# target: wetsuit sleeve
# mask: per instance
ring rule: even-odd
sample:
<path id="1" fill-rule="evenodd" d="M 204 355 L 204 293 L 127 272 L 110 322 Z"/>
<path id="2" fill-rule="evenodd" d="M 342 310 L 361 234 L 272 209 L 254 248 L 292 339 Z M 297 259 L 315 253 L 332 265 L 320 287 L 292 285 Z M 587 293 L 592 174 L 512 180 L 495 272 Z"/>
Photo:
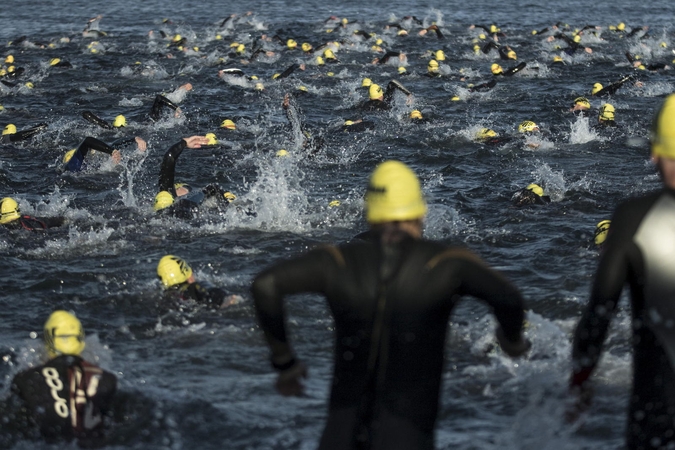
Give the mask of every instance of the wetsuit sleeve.
<path id="1" fill-rule="evenodd" d="M 114 149 L 107 144 L 93 137 L 87 137 L 78 147 L 72 157 L 64 167 L 67 170 L 72 172 L 79 171 L 89 150 L 97 150 L 111 155 Z"/>
<path id="2" fill-rule="evenodd" d="M 573 365 L 573 384 L 581 384 L 588 378 L 598 362 L 612 316 L 617 306 L 624 284 L 628 281 L 630 262 L 630 250 L 633 246 L 632 239 L 636 226 L 634 226 L 636 211 L 629 211 L 627 207 L 619 207 L 612 219 L 611 225 L 595 277 L 592 288 L 589 302 L 577 326 L 574 337 L 572 353 Z"/>
<path id="3" fill-rule="evenodd" d="M 160 170 L 159 185 L 159 191 L 169 191 L 174 197 L 176 196 L 174 184 L 175 184 L 175 166 L 178 158 L 184 149 L 187 148 L 187 142 L 183 138 L 175 144 L 165 153 Z"/>
<path id="4" fill-rule="evenodd" d="M 174 111 L 178 109 L 178 105 L 177 105 L 172 102 L 167 98 L 161 95 L 157 95 L 155 98 L 150 115 L 150 118 L 155 121 L 159 119 L 163 107 L 168 107 L 174 110 Z"/>
<path id="5" fill-rule="evenodd" d="M 282 79 L 287 77 L 293 73 L 294 71 L 300 67 L 298 63 L 294 63 L 282 72 L 277 78 L 278 79 Z"/>
<path id="6" fill-rule="evenodd" d="M 43 123 L 36 126 L 26 130 L 19 131 L 14 134 L 9 136 L 10 142 L 16 142 L 25 140 L 29 139 L 36 134 L 40 132 L 46 128 L 47 124 Z"/>
<path id="7" fill-rule="evenodd" d="M 134 136 L 132 137 L 124 137 L 116 140 L 110 144 L 111 147 L 115 149 L 119 149 L 123 147 L 129 146 L 136 143 L 136 137 Z"/>
<path id="8" fill-rule="evenodd" d="M 476 256 L 466 250 L 461 258 L 458 272 L 461 282 L 459 293 L 463 295 L 469 295 L 485 301 L 491 306 L 507 340 L 514 342 L 520 340 L 524 317 L 524 301 L 519 291 L 503 276 L 489 267 Z"/>
<path id="9" fill-rule="evenodd" d="M 273 361 L 293 357 L 293 353 L 287 341 L 285 326 L 285 312 L 283 302 L 284 296 L 303 292 L 325 293 L 327 279 L 331 269 L 336 264 L 329 252 L 323 249 L 317 249 L 297 258 L 282 262 L 263 272 L 256 277 L 252 285 L 251 290 L 259 323 L 271 348 Z"/>

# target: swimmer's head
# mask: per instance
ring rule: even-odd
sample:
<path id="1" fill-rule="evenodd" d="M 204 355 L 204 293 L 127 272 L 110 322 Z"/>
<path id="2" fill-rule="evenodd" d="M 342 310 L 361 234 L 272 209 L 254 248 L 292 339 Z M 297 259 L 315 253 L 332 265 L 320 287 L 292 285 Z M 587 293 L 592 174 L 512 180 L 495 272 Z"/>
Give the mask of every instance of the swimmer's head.
<path id="1" fill-rule="evenodd" d="M 573 108 L 578 110 L 581 109 L 586 110 L 591 108 L 591 107 L 590 103 L 586 97 L 578 97 L 574 100 L 573 107 Z"/>
<path id="2" fill-rule="evenodd" d="M 564 63 L 564 61 L 562 57 L 558 55 L 555 55 L 553 58 L 553 62 L 556 63 Z"/>
<path id="3" fill-rule="evenodd" d="M 651 151 L 652 157 L 662 157 L 670 159 L 675 159 L 675 94 L 670 94 L 665 100 L 654 118 L 652 123 L 650 140 L 651 142 Z"/>
<path id="4" fill-rule="evenodd" d="M 433 73 L 437 73 L 439 70 L 439 63 L 434 59 L 433 59 L 429 61 L 428 66 L 428 72 Z"/>
<path id="5" fill-rule="evenodd" d="M 224 199 L 228 201 L 228 203 L 233 201 L 237 199 L 236 195 L 228 191 L 224 193 L 223 194 Z"/>
<path id="6" fill-rule="evenodd" d="M 397 70 L 399 74 L 402 74 L 400 75 L 407 73 L 407 69 L 403 66 L 399 66 Z"/>
<path id="7" fill-rule="evenodd" d="M 413 110 L 410 114 L 410 119 L 417 120 L 422 120 L 423 118 L 423 117 L 422 113 L 418 110 Z"/>
<path id="8" fill-rule="evenodd" d="M 166 191 L 161 191 L 155 196 L 153 207 L 154 211 L 159 211 L 169 207 L 174 203 L 174 198 L 170 192 Z"/>
<path id="9" fill-rule="evenodd" d="M 603 85 L 600 83 L 594 83 L 592 90 L 592 95 L 594 95 L 596 94 L 603 89 Z"/>
<path id="10" fill-rule="evenodd" d="M 371 79 L 369 78 L 364 78 L 362 81 L 361 87 L 369 87 L 373 84 Z"/>
<path id="11" fill-rule="evenodd" d="M 162 282 L 165 288 L 188 282 L 193 274 L 191 267 L 182 259 L 173 255 L 166 255 L 160 259 L 157 268 L 157 275 Z"/>
<path id="12" fill-rule="evenodd" d="M 57 58 L 52 58 L 49 63 L 51 67 L 52 66 L 55 66 L 61 62 L 61 59 Z"/>
<path id="13" fill-rule="evenodd" d="M 117 115 L 119 116 L 116 116 L 113 122 L 113 125 L 115 128 L 126 127 L 127 124 L 125 116 L 121 115 Z"/>
<path id="14" fill-rule="evenodd" d="M 4 61 L 7 64 L 13 64 L 15 61 L 14 56 L 10 54 L 10 55 L 7 56 Z"/>
<path id="15" fill-rule="evenodd" d="M 531 121 L 524 121 L 519 125 L 518 130 L 521 133 L 530 133 L 535 132 L 540 130 L 538 126 L 535 122 Z"/>
<path id="16" fill-rule="evenodd" d="M 331 49 L 326 49 L 323 53 L 323 57 L 327 60 L 333 60 L 337 59 L 335 55 Z"/>
<path id="17" fill-rule="evenodd" d="M 85 347 L 85 336 L 83 328 L 80 321 L 72 314 L 62 310 L 57 310 L 50 315 L 44 326 L 44 344 L 51 359 L 60 355 L 80 355 Z"/>
<path id="18" fill-rule="evenodd" d="M 306 42 L 302 44 L 301 47 L 304 52 L 309 52 L 313 49 L 312 45 Z"/>
<path id="19" fill-rule="evenodd" d="M 66 164 L 71 160 L 74 155 L 76 151 L 76 149 L 72 149 L 65 153 L 65 154 L 63 158 L 63 163 Z"/>
<path id="20" fill-rule="evenodd" d="M 618 24 L 616 28 L 619 31 L 624 31 L 625 29 L 625 25 L 626 27 L 625 23 L 622 22 Z"/>
<path id="21" fill-rule="evenodd" d="M 396 221 L 405 221 L 421 219 L 426 215 L 427 209 L 426 203 L 423 197 L 418 177 L 409 167 L 401 162 L 391 160 L 379 164 L 371 175 L 365 198 L 366 210 L 366 219 L 371 224 L 375 224 Z"/>
<path id="22" fill-rule="evenodd" d="M 230 119 L 226 119 L 221 123 L 221 127 L 224 128 L 226 128 L 232 130 L 236 130 L 236 124 Z"/>
<path id="23" fill-rule="evenodd" d="M 20 211 L 17 201 L 10 197 L 4 197 L 0 202 L 0 224 L 4 224 L 9 223 L 20 218 Z"/>
<path id="24" fill-rule="evenodd" d="M 297 47 L 297 43 L 296 41 L 292 39 L 288 39 L 286 44 L 288 49 L 294 49 Z"/>
<path id="25" fill-rule="evenodd" d="M 579 43 L 581 40 L 581 36 L 577 34 L 577 35 L 574 36 L 573 40 L 575 43 Z"/>
<path id="26" fill-rule="evenodd" d="M 529 184 L 526 188 L 527 190 L 532 192 L 538 196 L 540 197 L 544 195 L 544 192 L 542 187 L 536 184 L 532 183 L 533 184 Z"/>
<path id="27" fill-rule="evenodd" d="M 323 57 L 319 56 L 317 56 L 316 60 L 316 64 L 320 66 L 321 66 L 325 64 Z"/>
<path id="28" fill-rule="evenodd" d="M 284 157 L 288 155 L 288 151 L 284 149 L 281 149 L 276 152 L 276 157 Z"/>
<path id="29" fill-rule="evenodd" d="M 208 133 L 204 136 L 208 139 L 207 145 L 217 145 L 218 142 L 215 134 L 213 133 Z"/>
<path id="30" fill-rule="evenodd" d="M 507 58 L 513 60 L 517 60 L 517 56 L 515 51 L 511 49 L 509 49 L 507 53 Z"/>
<path id="31" fill-rule="evenodd" d="M 497 137 L 497 133 L 493 130 L 488 128 L 482 128 L 477 132 L 476 133 L 476 139 L 480 141 L 485 141 L 492 138 Z"/>
<path id="32" fill-rule="evenodd" d="M 447 59 L 443 50 L 437 50 L 434 54 L 435 60 L 440 61 L 444 61 Z"/>
<path id="33" fill-rule="evenodd" d="M 369 96 L 370 100 L 381 100 L 383 97 L 383 91 L 381 87 L 379 85 L 375 84 L 371 84 L 369 88 Z"/>
<path id="34" fill-rule="evenodd" d="M 495 63 L 494 62 L 491 66 L 491 72 L 495 75 L 501 74 L 503 73 L 503 69 L 502 68 L 499 64 Z"/>
<path id="35" fill-rule="evenodd" d="M 11 135 L 16 133 L 17 131 L 17 129 L 15 125 L 13 124 L 10 124 L 6 125 L 2 132 L 2 135 Z"/>
<path id="36" fill-rule="evenodd" d="M 594 242 L 596 245 L 600 245 L 604 243 L 607 237 L 608 232 L 611 224 L 611 220 L 603 220 L 597 224 L 594 234 Z"/>
<path id="37" fill-rule="evenodd" d="M 615 117 L 615 109 L 613 105 L 609 104 L 604 104 L 600 109 L 600 113 L 598 119 L 602 122 L 610 121 L 614 121 Z"/>

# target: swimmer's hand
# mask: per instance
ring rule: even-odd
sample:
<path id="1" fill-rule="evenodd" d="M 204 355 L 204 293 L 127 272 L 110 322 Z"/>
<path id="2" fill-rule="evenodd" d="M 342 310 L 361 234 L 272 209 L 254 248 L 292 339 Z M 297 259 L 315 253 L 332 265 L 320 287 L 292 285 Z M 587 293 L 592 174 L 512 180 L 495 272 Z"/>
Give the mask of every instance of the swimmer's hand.
<path id="1" fill-rule="evenodd" d="M 579 372 L 573 374 L 570 381 L 569 394 L 569 398 L 566 403 L 565 414 L 565 421 L 568 423 L 573 423 L 577 421 L 586 410 L 590 407 L 593 395 L 593 391 L 590 384 L 587 380 L 590 375 L 590 369 L 583 369 Z"/>
<path id="2" fill-rule="evenodd" d="M 307 378 L 308 373 L 305 364 L 300 361 L 296 361 L 290 368 L 279 372 L 275 386 L 277 391 L 284 396 L 301 396 L 304 392 L 304 386 L 301 381 L 302 378 Z"/>
<path id="3" fill-rule="evenodd" d="M 198 136 L 194 136 L 187 138 L 182 139 L 187 143 L 187 147 L 193 149 L 197 148 L 201 148 L 204 145 L 208 145 L 209 141 L 207 137 L 205 136 L 200 136 L 196 135 Z"/>
<path id="4" fill-rule="evenodd" d="M 226 308 L 230 306 L 235 305 L 240 303 L 244 300 L 242 296 L 232 294 L 234 295 L 230 295 L 225 298 L 220 306 L 221 309 Z"/>
<path id="5" fill-rule="evenodd" d="M 518 341 L 514 342 L 507 339 L 502 330 L 501 327 L 498 327 L 495 334 L 498 341 L 503 351 L 513 358 L 519 357 L 528 351 L 531 347 L 531 342 L 521 334 L 519 337 Z"/>
<path id="6" fill-rule="evenodd" d="M 135 141 L 136 141 L 139 152 L 145 152 L 147 148 L 147 144 L 146 141 L 139 137 L 135 137 Z"/>
<path id="7" fill-rule="evenodd" d="M 115 149 L 112 153 L 111 156 L 112 160 L 115 164 L 119 164 L 121 160 L 121 155 L 120 151 Z"/>

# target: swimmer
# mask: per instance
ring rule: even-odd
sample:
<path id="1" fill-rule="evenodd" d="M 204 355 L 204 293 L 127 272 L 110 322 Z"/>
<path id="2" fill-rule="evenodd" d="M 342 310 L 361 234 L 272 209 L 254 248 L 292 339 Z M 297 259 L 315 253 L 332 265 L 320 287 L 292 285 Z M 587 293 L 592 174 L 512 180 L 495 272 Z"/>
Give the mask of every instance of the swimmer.
<path id="1" fill-rule="evenodd" d="M 0 143 L 12 143 L 26 140 L 30 139 L 34 136 L 42 131 L 47 128 L 47 123 L 42 123 L 25 130 L 17 131 L 15 124 L 10 124 L 6 125 L 2 132 L 2 136 L 0 138 Z"/>
<path id="2" fill-rule="evenodd" d="M 522 62 L 517 65 L 511 68 L 504 70 L 500 64 L 494 63 L 491 66 L 491 73 L 495 76 L 501 76 L 510 77 L 524 69 L 527 65 L 526 62 Z"/>
<path id="3" fill-rule="evenodd" d="M 536 204 L 543 205 L 551 202 L 550 196 L 544 195 L 544 191 L 542 187 L 533 183 L 513 194 L 511 200 L 515 206 L 522 206 Z"/>
<path id="4" fill-rule="evenodd" d="M 113 162 L 117 165 L 121 160 L 121 154 L 118 148 L 128 146 L 135 143 L 139 152 L 143 152 L 147 149 L 147 145 L 146 141 L 139 137 L 131 137 L 118 139 L 109 145 L 104 142 L 92 137 L 86 137 L 80 145 L 75 149 L 68 151 L 63 158 L 63 170 L 70 172 L 77 172 L 83 169 L 84 165 L 84 161 L 89 151 L 94 150 L 102 152 L 110 155 Z"/>
<path id="5" fill-rule="evenodd" d="M 367 111 L 385 110 L 390 109 L 394 94 L 397 89 L 407 95 L 409 100 L 413 94 L 396 80 L 393 80 L 388 83 L 386 92 L 383 92 L 381 87 L 376 84 L 371 84 L 369 87 L 369 100 L 364 103 L 360 108 Z"/>
<path id="6" fill-rule="evenodd" d="M 19 206 L 17 201 L 10 197 L 5 197 L 0 202 L 0 224 L 9 229 L 23 229 L 31 231 L 43 231 L 52 228 L 62 226 L 65 221 L 65 217 L 37 217 L 21 214 Z"/>
<path id="7" fill-rule="evenodd" d="M 615 109 L 613 105 L 606 103 L 600 109 L 598 119 L 598 123 L 594 125 L 594 129 L 616 128 L 618 126 L 615 120 Z"/>
<path id="8" fill-rule="evenodd" d="M 375 128 L 374 122 L 368 120 L 360 119 L 355 120 L 346 120 L 341 127 L 341 131 L 350 133 L 357 132 L 362 132 L 367 130 L 371 130 Z"/>
<path id="9" fill-rule="evenodd" d="M 153 208 L 155 212 L 184 219 L 190 219 L 194 217 L 201 204 L 207 199 L 216 199 L 216 207 L 225 207 L 237 197 L 230 192 L 226 192 L 216 185 L 208 185 L 200 191 L 193 192 L 189 185 L 175 183 L 175 168 L 178 158 L 186 148 L 197 149 L 209 145 L 210 141 L 206 136 L 193 136 L 188 138 L 184 138 L 169 148 L 165 154 L 161 166 L 159 178 L 159 193 L 155 196 Z"/>
<path id="10" fill-rule="evenodd" d="M 600 83 L 595 83 L 592 88 L 591 95 L 597 97 L 614 95 L 618 89 L 620 89 L 626 82 L 635 80 L 635 75 L 628 75 L 615 82 L 614 82 L 607 86 L 604 86 Z"/>
<path id="11" fill-rule="evenodd" d="M 220 288 L 211 286 L 208 283 L 196 281 L 191 267 L 182 259 L 173 255 L 167 255 L 161 258 L 157 266 L 157 274 L 163 285 L 168 296 L 171 296 L 174 302 L 181 302 L 192 300 L 198 303 L 206 305 L 213 308 L 224 308 L 241 302 L 244 299 L 238 295 L 230 295 Z"/>
<path id="12" fill-rule="evenodd" d="M 603 220 L 597 224 L 594 233 L 594 243 L 598 248 L 602 249 L 603 245 L 606 240 L 609 229 L 611 224 L 611 220 Z"/>
<path id="13" fill-rule="evenodd" d="M 591 105 L 586 97 L 576 97 L 569 111 L 573 113 L 578 116 L 587 117 L 590 115 Z"/>
<path id="14" fill-rule="evenodd" d="M 621 203 L 614 212 L 595 275 L 589 299 L 574 334 L 570 380 L 570 393 L 576 404 L 567 410 L 568 420 L 574 420 L 588 407 L 592 397 L 591 377 L 604 350 L 603 346 L 611 322 L 619 306 L 624 286 L 630 285 L 631 326 L 627 327 L 632 336 L 632 385 L 627 414 L 625 449 L 667 448 L 675 446 L 675 344 L 672 326 L 675 316 L 672 307 L 675 289 L 675 266 L 672 262 L 672 244 L 675 240 L 675 234 L 672 224 L 675 220 L 675 95 L 671 94 L 665 99 L 654 118 L 651 129 L 651 155 L 662 180 L 662 189 Z"/>
<path id="15" fill-rule="evenodd" d="M 282 103 L 282 107 L 292 129 L 293 137 L 302 136 L 303 142 L 302 147 L 309 150 L 311 155 L 317 153 L 323 145 L 323 139 L 319 136 L 314 135 L 306 129 L 304 124 L 302 121 L 302 114 L 295 100 L 295 96 L 290 93 L 286 93 Z"/>
<path id="16" fill-rule="evenodd" d="M 85 347 L 85 335 L 80 321 L 71 313 L 58 309 L 52 313 L 44 325 L 44 344 L 49 358 L 47 362 L 19 373 L 12 379 L 10 400 L 16 406 L 18 416 L 27 416 L 28 423 L 34 423 L 43 437 L 49 441 L 54 439 L 77 440 L 81 447 L 90 448 L 101 445 L 105 432 L 117 386 L 117 380 L 115 375 L 83 359 L 81 354 Z"/>
<path id="17" fill-rule="evenodd" d="M 450 314 L 462 295 L 469 295 L 482 300 L 492 307 L 498 322 L 496 337 L 503 351 L 511 357 L 517 357 L 529 351 L 530 343 L 523 335 L 524 303 L 518 290 L 506 279 L 469 251 L 426 240 L 422 237 L 423 222 L 427 209 L 417 177 L 409 167 L 398 161 L 385 161 L 371 175 L 365 198 L 367 220 L 371 229 L 370 237 L 339 246 L 325 245 L 295 258 L 279 262 L 257 275 L 251 287 L 257 317 L 270 350 L 271 365 L 277 372 L 276 389 L 283 396 L 302 396 L 304 388 L 302 381 L 307 375 L 307 367 L 297 356 L 290 343 L 283 302 L 287 296 L 300 293 L 319 293 L 325 295 L 333 315 L 336 336 L 333 360 L 333 377 L 327 421 L 318 449 L 434 449 L 434 426 L 436 421 Z"/>

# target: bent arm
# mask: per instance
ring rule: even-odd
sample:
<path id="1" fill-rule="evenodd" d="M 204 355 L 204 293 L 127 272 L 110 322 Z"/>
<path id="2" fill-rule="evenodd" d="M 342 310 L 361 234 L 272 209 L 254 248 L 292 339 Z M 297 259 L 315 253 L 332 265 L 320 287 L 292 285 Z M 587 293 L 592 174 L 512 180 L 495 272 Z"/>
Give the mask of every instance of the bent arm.
<path id="1" fill-rule="evenodd" d="M 259 322 L 272 353 L 272 362 L 279 364 L 284 363 L 292 359 L 294 354 L 287 340 L 285 321 L 285 312 L 283 300 L 286 295 L 304 292 L 324 293 L 326 288 L 327 271 L 335 264 L 328 253 L 324 250 L 318 249 L 294 259 L 282 262 L 268 269 L 257 276 L 251 287 L 255 309 Z"/>

